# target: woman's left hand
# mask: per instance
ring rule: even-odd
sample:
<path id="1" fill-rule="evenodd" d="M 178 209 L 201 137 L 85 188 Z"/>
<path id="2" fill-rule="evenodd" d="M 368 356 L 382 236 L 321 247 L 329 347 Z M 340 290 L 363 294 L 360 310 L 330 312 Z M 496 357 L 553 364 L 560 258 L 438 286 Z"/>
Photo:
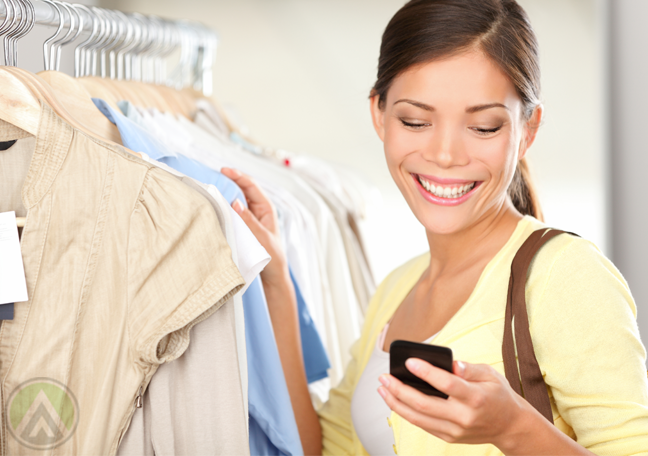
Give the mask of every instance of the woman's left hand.
<path id="1" fill-rule="evenodd" d="M 419 359 L 412 358 L 406 361 L 407 368 L 417 376 L 449 396 L 448 400 L 426 395 L 387 374 L 380 376 L 382 385 L 378 391 L 390 408 L 403 418 L 431 434 L 451 443 L 463 443 L 474 444 L 491 443 L 501 448 L 513 439 L 519 438 L 520 423 L 527 414 L 536 411 L 526 401 L 514 392 L 506 379 L 489 365 L 481 364 L 472 364 L 456 361 L 453 366 L 454 375 Z"/>

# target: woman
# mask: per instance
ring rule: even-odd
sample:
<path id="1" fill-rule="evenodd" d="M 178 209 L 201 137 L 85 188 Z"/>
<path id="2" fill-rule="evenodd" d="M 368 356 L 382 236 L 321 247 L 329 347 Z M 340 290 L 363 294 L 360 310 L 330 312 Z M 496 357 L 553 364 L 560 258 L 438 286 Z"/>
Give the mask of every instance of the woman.
<path id="1" fill-rule="evenodd" d="M 635 321 L 636 308 L 626 283 L 618 271 L 590 242 L 565 234 L 552 239 L 535 257 L 525 287 L 534 350 L 550 394 L 554 421 L 553 425 L 512 389 L 504 376 L 501 350 L 506 298 L 511 262 L 516 252 L 532 232 L 545 226 L 524 159 L 542 120 L 537 42 L 524 10 L 513 0 L 412 0 L 391 19 L 383 35 L 377 80 L 371 95 L 371 114 L 392 176 L 416 217 L 426 229 L 430 252 L 394 270 L 380 286 L 369 307 L 361 338 L 354 346 L 345 376 L 318 415 L 311 405 L 301 360 L 295 301 L 271 203 L 249 178 L 232 169 L 223 171 L 241 186 L 250 202 L 248 211 L 235 202 L 235 208 L 274 258 L 262 276 L 305 454 L 354 454 L 475 455 L 524 454 L 648 454 L 648 386 L 645 367 L 646 354 Z M 452 347 L 455 356 L 454 375 L 412 358 L 407 363 L 408 370 L 450 396 L 447 400 L 427 396 L 388 375 L 388 346 L 397 338 Z"/>

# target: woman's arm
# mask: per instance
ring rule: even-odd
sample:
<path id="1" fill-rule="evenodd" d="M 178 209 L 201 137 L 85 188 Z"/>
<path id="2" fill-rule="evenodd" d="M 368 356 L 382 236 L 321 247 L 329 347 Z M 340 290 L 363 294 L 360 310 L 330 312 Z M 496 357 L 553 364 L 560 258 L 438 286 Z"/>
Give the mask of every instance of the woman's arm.
<path id="1" fill-rule="evenodd" d="M 321 455 L 321 431 L 318 417 L 311 402 L 301 348 L 298 318 L 296 310 L 297 306 L 294 288 L 286 268 L 286 278 L 279 283 L 268 285 L 264 284 L 264 288 L 281 360 L 303 448 L 305 455 Z"/>
<path id="2" fill-rule="evenodd" d="M 236 183 L 243 191 L 248 202 L 248 210 L 237 200 L 233 205 L 234 210 L 238 213 L 271 257 L 271 261 L 261 273 L 261 277 L 283 369 L 305 456 L 321 454 L 321 430 L 318 417 L 311 402 L 301 349 L 296 297 L 295 292 L 290 276 L 287 261 L 281 245 L 276 214 L 274 207 L 267 197 L 252 179 L 236 170 L 223 167 L 222 172 Z"/>

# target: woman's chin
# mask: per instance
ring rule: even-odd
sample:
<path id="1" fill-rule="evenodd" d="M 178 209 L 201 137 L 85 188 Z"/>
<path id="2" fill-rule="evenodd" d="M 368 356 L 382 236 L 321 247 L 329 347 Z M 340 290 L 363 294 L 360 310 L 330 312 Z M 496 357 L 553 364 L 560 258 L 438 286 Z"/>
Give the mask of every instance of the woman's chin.
<path id="1" fill-rule="evenodd" d="M 475 218 L 471 211 L 461 210 L 464 208 L 456 207 L 431 207 L 426 201 L 425 207 L 417 207 L 409 204 L 415 216 L 425 229 L 428 234 L 443 235 L 450 235 L 464 230 L 475 223 Z"/>
<path id="2" fill-rule="evenodd" d="M 426 217 L 426 220 L 419 220 L 425 228 L 428 234 L 437 235 L 452 235 L 464 230 L 470 225 L 469 221 L 464 219 L 455 219 L 440 217 L 430 221 L 430 217 Z"/>

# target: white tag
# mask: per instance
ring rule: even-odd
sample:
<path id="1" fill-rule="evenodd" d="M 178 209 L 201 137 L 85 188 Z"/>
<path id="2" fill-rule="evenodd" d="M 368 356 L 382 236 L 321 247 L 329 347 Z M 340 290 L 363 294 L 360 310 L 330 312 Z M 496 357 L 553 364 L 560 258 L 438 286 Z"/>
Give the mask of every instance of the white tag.
<path id="1" fill-rule="evenodd" d="M 28 300 L 25 276 L 16 221 L 15 212 L 10 212 L 0 213 L 0 304 L 23 302 Z"/>

